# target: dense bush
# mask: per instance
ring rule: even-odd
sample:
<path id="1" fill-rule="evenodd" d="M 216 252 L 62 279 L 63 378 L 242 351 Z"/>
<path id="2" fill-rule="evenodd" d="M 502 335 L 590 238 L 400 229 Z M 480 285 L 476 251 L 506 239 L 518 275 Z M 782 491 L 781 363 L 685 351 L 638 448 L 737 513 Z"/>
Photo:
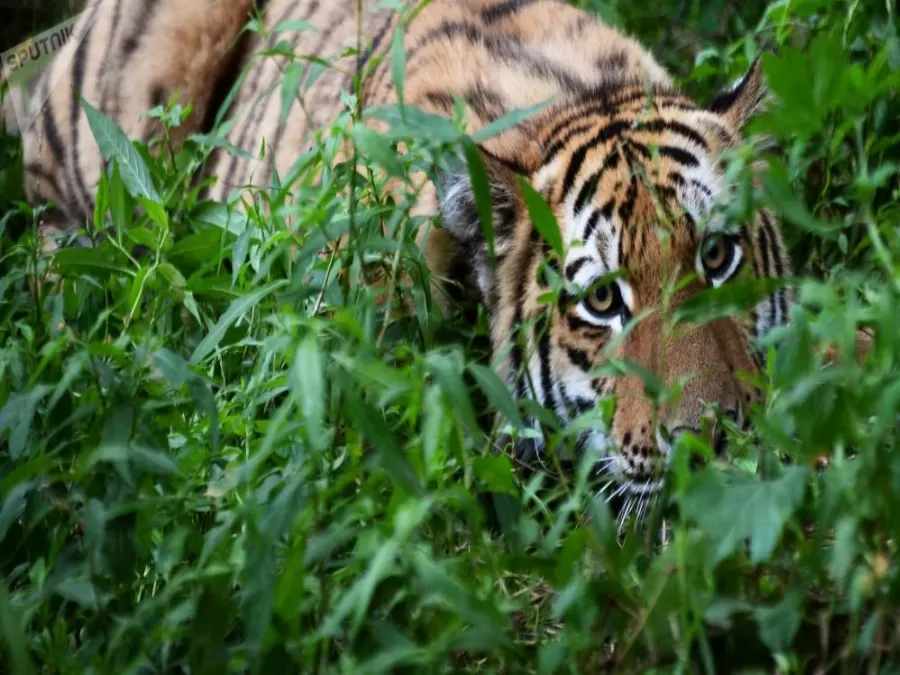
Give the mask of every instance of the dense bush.
<path id="1" fill-rule="evenodd" d="M 43 258 L 33 244 L 39 212 L 22 203 L 18 138 L 2 138 L 0 178 L 0 427 L 0 672 L 45 673 L 477 671 L 532 672 L 900 672 L 899 572 L 900 456 L 895 439 L 900 401 L 900 180 L 900 35 L 892 4 L 856 0 L 642 3 L 575 1 L 640 37 L 700 101 L 738 74 L 761 51 L 774 101 L 751 129 L 770 140 L 761 188 L 746 187 L 732 209 L 745 215 L 765 203 L 778 213 L 796 265 L 798 298 L 791 325 L 770 339 L 765 405 L 753 412 L 753 434 L 732 429 L 729 459 L 690 471 L 688 451 L 709 453 L 700 439 L 687 439 L 678 447 L 669 489 L 640 527 L 617 518 L 581 465 L 561 477 L 523 472 L 493 450 L 492 407 L 513 423 L 520 413 L 488 366 L 483 318 L 477 311 L 443 320 L 434 309 L 409 207 L 385 198 L 381 167 L 402 175 L 412 166 L 433 163 L 462 144 L 454 123 L 394 115 L 393 137 L 408 140 L 410 154 L 398 158 L 382 138 L 348 131 L 354 100 L 281 187 L 262 194 L 248 217 L 198 200 L 186 180 L 215 139 L 196 137 L 178 156 L 114 142 L 119 131 L 95 116 L 94 134 L 119 162 L 102 183 L 96 222 L 111 221 L 113 234 L 93 248 L 69 248 Z M 862 326 L 875 331 L 874 349 L 861 363 L 853 361 L 854 332 Z M 732 158 L 736 177 L 757 154 L 748 147 Z M 340 141 L 357 141 L 350 160 L 333 162 Z M 344 232 L 350 244 L 338 254 L 320 254 Z M 183 110 L 155 111 L 176 125 Z M 827 346 L 838 352 L 831 366 L 821 354 Z M 814 460 L 824 454 L 831 464 L 817 472 Z"/>

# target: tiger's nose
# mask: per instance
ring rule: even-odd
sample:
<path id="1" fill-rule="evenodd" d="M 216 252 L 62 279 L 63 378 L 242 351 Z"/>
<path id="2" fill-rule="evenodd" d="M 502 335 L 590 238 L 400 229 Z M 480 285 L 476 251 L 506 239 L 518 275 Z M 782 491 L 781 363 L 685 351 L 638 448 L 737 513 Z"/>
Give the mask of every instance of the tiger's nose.
<path id="1" fill-rule="evenodd" d="M 728 449 L 728 436 L 724 425 L 718 423 L 713 419 L 711 423 L 711 433 L 708 438 L 711 448 L 717 457 L 722 457 Z M 679 425 L 667 433 L 660 433 L 669 444 L 673 449 L 679 437 L 689 432 L 701 437 L 705 434 L 701 428 L 688 425 Z M 704 459 L 702 455 L 696 453 L 691 456 L 691 467 L 698 468 L 704 464 Z M 737 412 L 728 411 L 722 414 L 736 424 L 739 416 Z"/>

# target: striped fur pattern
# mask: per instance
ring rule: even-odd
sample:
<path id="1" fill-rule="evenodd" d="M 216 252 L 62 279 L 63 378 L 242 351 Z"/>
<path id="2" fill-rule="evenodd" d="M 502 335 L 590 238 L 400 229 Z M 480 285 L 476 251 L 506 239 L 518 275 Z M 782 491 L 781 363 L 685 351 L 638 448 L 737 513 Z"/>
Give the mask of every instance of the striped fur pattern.
<path id="1" fill-rule="evenodd" d="M 723 319 L 666 335 L 659 310 L 667 282 L 694 275 L 669 301 L 673 309 L 700 290 L 742 277 L 779 277 L 790 271 L 777 226 L 767 213 L 728 231 L 713 206 L 729 196 L 721 161 L 765 95 L 759 64 L 707 106 L 698 104 L 675 89 L 669 76 L 643 47 L 584 12 L 554 0 L 432 0 L 404 26 L 407 61 L 405 100 L 429 111 L 450 115 L 456 98 L 465 102 L 471 132 L 510 111 L 553 99 L 548 108 L 482 145 L 493 198 L 497 266 L 490 266 L 467 171 L 452 168 L 422 194 L 421 211 L 440 215 L 442 224 L 423 242 L 432 272 L 470 281 L 489 311 L 501 375 L 517 398 L 533 397 L 567 421 L 594 407 L 603 396 L 618 397 L 611 428 L 584 431 L 575 446 L 606 453 L 597 470 L 618 478 L 623 489 L 642 496 L 656 491 L 673 439 L 686 430 L 699 431 L 707 402 L 739 422 L 756 394 L 738 375 L 758 372 L 762 363 L 751 347 L 756 338 L 787 319 L 789 292 L 779 290 L 745 317 Z M 154 130 L 138 113 L 175 92 L 198 111 L 184 131 L 202 129 L 213 102 L 214 80 L 230 82 L 242 66 L 246 74 L 230 112 L 236 122 L 229 132 L 230 142 L 256 156 L 264 142 L 267 155 L 255 160 L 217 151 L 204 171 L 218 180 L 207 196 L 224 202 L 248 186 L 265 187 L 276 173 L 283 178 L 309 142 L 309 134 L 341 112 L 340 92 L 352 89 L 354 74 L 364 73 L 362 96 L 366 105 L 396 102 L 389 59 L 383 59 L 399 21 L 397 13 L 365 0 L 362 17 L 356 0 L 268 0 L 261 8 L 267 29 L 307 23 L 316 28 L 239 37 L 251 4 L 243 0 L 91 0 L 68 59 L 61 57 L 43 84 L 49 105 L 39 110 L 25 142 L 28 192 L 31 199 L 55 199 L 67 227 L 81 224 L 91 211 L 92 190 L 102 165 L 74 99 L 76 89 L 135 137 L 145 138 Z M 287 39 L 295 53 L 334 59 L 336 68 L 301 86 L 303 105 L 295 104 L 282 125 L 279 81 L 288 60 L 258 53 Z M 556 260 L 531 223 L 518 180 L 527 179 L 553 209 L 565 244 L 565 259 Z M 599 375 L 595 372 L 610 356 L 635 363 L 668 385 L 686 380 L 679 400 L 655 411 L 637 374 Z M 539 298 L 548 289 L 544 258 L 569 288 L 549 309 Z M 518 440 L 515 449 L 521 458 L 542 457 L 548 450 L 541 440 Z M 628 319 L 648 310 L 656 310 L 623 336 Z M 338 57 L 360 41 L 361 51 Z"/>

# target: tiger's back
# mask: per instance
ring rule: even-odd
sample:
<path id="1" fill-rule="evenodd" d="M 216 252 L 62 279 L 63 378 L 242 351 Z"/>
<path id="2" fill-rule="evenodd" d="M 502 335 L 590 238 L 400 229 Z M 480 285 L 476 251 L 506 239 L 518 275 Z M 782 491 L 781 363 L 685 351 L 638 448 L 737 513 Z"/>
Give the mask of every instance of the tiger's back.
<path id="1" fill-rule="evenodd" d="M 389 61 L 383 60 L 401 15 L 393 9 L 372 9 L 367 2 L 360 18 L 357 0 L 263 0 L 258 8 L 264 13 L 260 29 L 241 38 L 241 29 L 255 6 L 250 0 L 203 0 L 192 5 L 174 0 L 89 0 L 71 42 L 42 79 L 25 141 L 28 198 L 53 200 L 74 226 L 90 216 L 102 161 L 73 90 L 80 90 L 84 99 L 118 122 L 128 136 L 145 141 L 162 130 L 157 121 L 142 116 L 147 109 L 165 103 L 172 94 L 195 109 L 189 121 L 178 129 L 174 142 L 209 125 L 217 96 L 213 81 L 228 88 L 239 71 L 245 73 L 230 111 L 236 122 L 226 140 L 257 158 L 265 141 L 266 157 L 256 159 L 217 149 L 203 174 L 218 179 L 208 198 L 225 201 L 231 191 L 247 186 L 266 187 L 276 170 L 282 177 L 310 141 L 310 132 L 328 125 L 342 109 L 341 91 L 352 91 L 356 75 L 363 75 L 363 103 L 369 105 L 396 103 Z M 555 0 L 432 2 L 407 26 L 405 101 L 436 113 L 451 114 L 455 95 L 468 104 L 470 132 L 513 110 L 634 78 L 669 85 L 669 75 L 636 43 L 609 28 L 593 17 Z M 297 84 L 302 106 L 295 101 L 282 125 L 282 82 L 287 68 L 308 56 L 325 59 L 332 65 L 314 74 L 307 63 Z M 518 129 L 517 137 L 505 136 L 486 148 L 512 157 L 529 144 L 527 129 Z M 278 54 L 287 44 L 293 56 Z"/>
<path id="2" fill-rule="evenodd" d="M 469 173 L 452 169 L 422 193 L 419 211 L 440 214 L 442 224 L 426 241 L 426 257 L 433 274 L 454 270 L 460 281 L 470 282 L 490 313 L 495 352 L 504 354 L 499 373 L 517 398 L 531 396 L 569 422 L 612 393 L 619 399 L 610 429 L 583 430 L 575 447 L 613 453 L 603 469 L 623 478 L 637 497 L 657 490 L 659 467 L 680 432 L 700 429 L 706 403 L 716 403 L 727 416 L 739 421 L 756 394 L 739 376 L 759 371 L 762 357 L 751 349 L 755 338 L 787 319 L 789 291 L 778 290 L 743 317 L 722 319 L 683 335 L 669 336 L 656 315 L 622 336 L 628 319 L 646 310 L 659 310 L 665 285 L 688 273 L 697 275 L 671 299 L 675 307 L 705 287 L 718 286 L 740 276 L 785 276 L 790 267 L 775 223 L 766 212 L 736 227 L 721 220 L 712 207 L 728 195 L 721 164 L 721 153 L 740 142 L 740 130 L 758 106 L 764 91 L 758 62 L 735 86 L 704 107 L 674 89 L 669 77 L 644 48 L 592 16 L 556 0 L 434 0 L 403 25 L 406 62 L 404 101 L 449 116 L 457 98 L 466 104 L 469 132 L 511 112 L 551 100 L 549 107 L 481 145 L 494 207 L 496 266 L 491 265 L 476 210 Z M 316 133 L 343 109 L 340 92 L 352 90 L 359 75 L 365 105 L 396 103 L 390 59 L 384 58 L 399 22 L 396 11 L 369 6 L 358 16 L 356 0 L 267 0 L 262 31 L 239 35 L 251 3 L 204 0 L 204 14 L 194 14 L 170 0 L 91 0 L 67 58 L 60 58 L 44 84 L 51 104 L 38 114 L 25 142 L 28 197 L 55 199 L 64 224 L 79 225 L 92 213 L 92 194 L 102 163 L 73 95 L 73 86 L 134 137 L 147 138 L 155 128 L 138 113 L 176 93 L 199 112 L 181 130 L 181 135 L 207 127 L 219 84 L 231 85 L 235 72 L 247 73 L 237 89 L 228 141 L 245 153 L 216 150 L 202 173 L 216 179 L 206 196 L 222 202 L 250 187 L 266 188 L 276 173 L 282 180 Z M 680 400 L 656 412 L 635 373 L 616 379 L 595 370 L 610 357 L 632 361 L 671 385 L 689 375 Z M 518 179 L 525 177 L 554 210 L 565 246 L 564 258 L 556 260 L 531 223 Z M 540 300 L 549 287 L 539 271 L 546 257 L 569 286 L 549 309 Z M 282 125 L 281 81 L 292 68 L 301 92 Z M 287 55 L 258 56 L 286 46 L 294 55 L 326 58 L 332 65 L 316 75 Z M 542 441 L 519 440 L 515 449 L 523 458 L 547 451 Z M 175 19 L 181 30 L 177 35 L 161 30 Z M 622 278 L 599 284 L 614 272 L 626 272 Z"/>

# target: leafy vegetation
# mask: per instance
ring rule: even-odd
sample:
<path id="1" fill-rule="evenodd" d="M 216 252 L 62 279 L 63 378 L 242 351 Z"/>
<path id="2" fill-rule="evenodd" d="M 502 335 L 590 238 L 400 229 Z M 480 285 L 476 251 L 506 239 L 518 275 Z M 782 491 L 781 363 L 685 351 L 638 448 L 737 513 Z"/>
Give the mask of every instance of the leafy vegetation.
<path id="1" fill-rule="evenodd" d="M 897 447 L 900 337 L 900 34 L 893 4 L 857 0 L 651 2 L 575 1 L 642 39 L 700 101 L 741 72 L 760 51 L 774 101 L 751 129 L 773 141 L 765 156 L 744 147 L 730 159 L 744 190 L 729 210 L 739 218 L 766 204 L 777 211 L 796 266 L 799 303 L 789 326 L 770 339 L 765 404 L 752 412 L 753 433 L 730 429 L 729 459 L 691 470 L 687 456 L 710 451 L 699 437 L 680 440 L 668 490 L 641 528 L 619 523 L 582 463 L 560 476 L 524 472 L 494 450 L 494 408 L 513 426 L 522 413 L 488 366 L 484 318 L 476 308 L 446 319 L 438 315 L 415 237 L 414 186 L 398 201 L 385 195 L 384 177 L 435 165 L 468 144 L 455 122 L 382 110 L 410 153 L 397 157 L 384 137 L 349 130 L 355 99 L 278 186 L 258 193 L 248 214 L 200 201 L 187 180 L 216 139 L 197 136 L 175 155 L 161 138 L 148 147 L 128 143 L 106 119 L 90 110 L 91 127 L 114 166 L 102 182 L 94 224 L 112 223 L 108 235 L 91 248 L 70 247 L 42 256 L 34 243 L 41 210 L 23 204 L 18 138 L 2 137 L 0 186 L 0 673 L 435 672 L 900 672 L 900 568 L 900 454 Z M 855 330 L 864 326 L 877 335 L 871 353 L 858 363 L 853 359 Z M 759 189 L 746 179 L 749 160 L 765 161 Z M 188 111 L 168 108 L 153 111 L 175 126 Z M 337 159 L 342 141 L 353 141 L 353 154 Z M 344 234 L 349 242 L 338 253 L 329 245 Z M 821 352 L 829 346 L 838 357 L 828 366 Z"/>

